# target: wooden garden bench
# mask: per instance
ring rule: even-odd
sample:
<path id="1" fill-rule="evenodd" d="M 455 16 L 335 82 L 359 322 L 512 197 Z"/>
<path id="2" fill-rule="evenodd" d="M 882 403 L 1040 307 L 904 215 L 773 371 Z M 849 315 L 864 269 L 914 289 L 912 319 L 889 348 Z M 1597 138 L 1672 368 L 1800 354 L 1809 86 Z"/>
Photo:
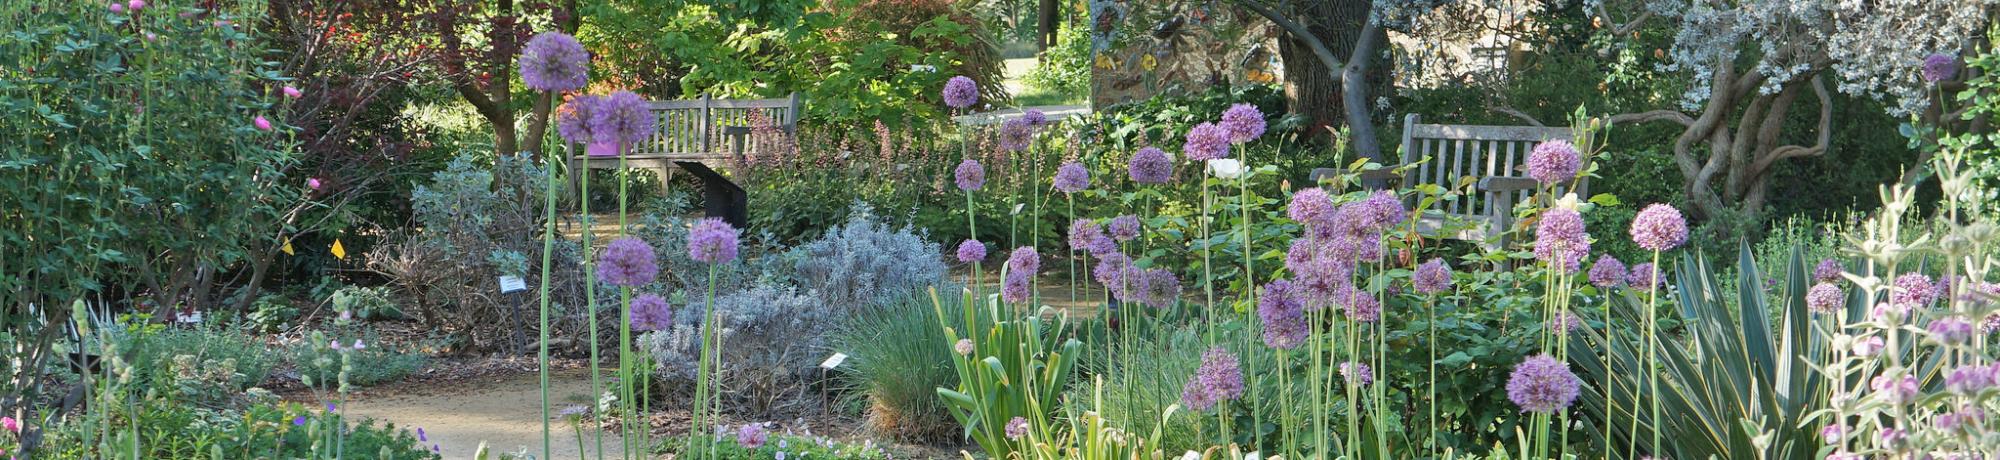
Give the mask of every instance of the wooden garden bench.
<path id="1" fill-rule="evenodd" d="M 671 178 L 674 168 L 685 170 L 702 180 L 708 217 L 721 217 L 742 229 L 747 220 L 747 198 L 742 189 L 713 170 L 742 158 L 751 142 L 752 114 L 763 115 L 784 133 L 794 133 L 803 109 L 799 95 L 793 93 L 786 98 L 746 100 L 718 99 L 706 96 L 692 100 L 650 101 L 651 108 L 658 125 L 654 134 L 626 152 L 625 167 L 659 170 L 663 185 Z M 595 157 L 586 162 L 582 149 L 571 144 L 567 160 L 571 171 L 580 171 L 585 164 L 594 169 L 615 169 L 621 165 L 616 157 Z M 579 174 L 571 173 L 571 190 L 580 190 Z"/>
<path id="2" fill-rule="evenodd" d="M 1489 247 L 1502 247 L 1506 243 L 1501 237 L 1510 226 L 1515 204 L 1529 198 L 1539 184 L 1526 175 L 1526 158 L 1537 144 L 1551 140 L 1571 140 L 1574 132 L 1566 127 L 1497 126 L 1424 124 L 1417 113 L 1406 117 L 1401 144 L 1401 163 L 1363 174 L 1365 181 L 1382 186 L 1408 188 L 1428 183 L 1452 190 L 1469 179 L 1473 181 L 1475 193 L 1453 200 L 1441 201 L 1419 218 L 1418 232 L 1427 236 L 1478 242 Z M 1339 174 L 1338 170 L 1322 168 L 1313 172 L 1313 181 Z M 1575 192 L 1582 197 L 1587 191 L 1587 178 L 1577 182 Z M 1406 167 L 1399 178 L 1388 170 Z M 1557 193 L 1571 192 L 1564 186 Z"/>

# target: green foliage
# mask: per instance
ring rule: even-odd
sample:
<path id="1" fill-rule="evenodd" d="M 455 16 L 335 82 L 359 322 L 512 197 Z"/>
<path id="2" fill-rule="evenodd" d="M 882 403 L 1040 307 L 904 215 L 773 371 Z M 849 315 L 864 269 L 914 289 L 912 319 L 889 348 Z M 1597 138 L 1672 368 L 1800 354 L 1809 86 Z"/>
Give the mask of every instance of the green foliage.
<path id="1" fill-rule="evenodd" d="M 143 317 L 133 317 L 122 322 L 118 333 L 111 336 L 118 342 L 117 349 L 125 351 L 139 385 L 157 393 L 178 395 L 177 399 L 195 404 L 212 405 L 225 402 L 249 387 L 260 384 L 282 358 L 266 347 L 261 340 L 242 328 L 204 324 L 188 327 L 151 324 Z"/>
<path id="2" fill-rule="evenodd" d="M 429 355 L 420 352 L 424 344 L 391 344 L 379 340 L 379 335 L 364 326 L 355 326 L 347 332 L 333 335 L 328 342 L 296 343 L 288 351 L 291 362 L 304 374 L 309 374 L 323 382 L 330 382 L 344 371 L 346 383 L 359 386 L 369 386 L 397 381 L 423 368 L 429 361 Z M 350 348 L 357 342 L 363 344 L 365 348 L 345 351 L 329 348 L 327 344 L 333 342 Z"/>
<path id="3" fill-rule="evenodd" d="M 1681 256 L 1668 301 L 1675 304 L 1684 330 L 1661 329 L 1657 344 L 1665 349 L 1658 390 L 1645 389 L 1647 372 L 1635 351 L 1643 349 L 1646 337 L 1635 335 L 1612 338 L 1625 346 L 1613 347 L 1609 369 L 1600 353 L 1584 341 L 1571 341 L 1570 357 L 1582 379 L 1600 383 L 1610 371 L 1613 381 L 1611 398 L 1617 402 L 1613 422 L 1626 423 L 1639 416 L 1639 430 L 1621 433 L 1637 439 L 1619 439 L 1617 445 L 1639 444 L 1642 451 L 1677 458 L 1702 458 L 1749 455 L 1777 459 L 1808 459 L 1820 456 L 1815 412 L 1829 407 L 1825 394 L 1835 383 L 1813 369 L 1831 353 L 1829 335 L 1815 324 L 1816 318 L 1807 309 L 1806 294 L 1813 277 L 1802 250 L 1791 252 L 1781 284 L 1768 289 L 1749 246 L 1740 246 L 1736 290 L 1726 292 L 1715 271 L 1702 255 Z M 1651 308 L 1640 294 L 1615 297 L 1621 316 L 1635 319 Z M 1607 405 L 1601 388 L 1584 392 L 1578 400 L 1592 412 L 1603 413 Z M 1662 427 L 1653 426 L 1649 412 L 1633 410 L 1652 407 L 1656 400 L 1662 407 Z M 1649 434 L 1661 430 L 1667 446 L 1652 446 Z M 1696 350 L 1700 353 L 1681 353 L 1673 350 Z"/>
<path id="4" fill-rule="evenodd" d="M 1058 314 L 1056 323 L 1046 328 L 1039 312 L 1015 319 L 1001 304 L 978 302 L 967 292 L 960 301 L 963 324 L 982 324 L 981 315 L 985 329 L 969 329 L 963 339 L 946 317 L 944 302 L 933 293 L 933 307 L 947 340 L 934 346 L 953 347 L 962 339 L 971 341 L 973 352 L 955 357 L 952 363 L 958 374 L 958 387 L 954 389 L 940 388 L 936 390 L 953 416 L 965 430 L 965 435 L 973 439 L 993 458 L 1004 458 L 1020 449 L 1006 437 L 1006 425 L 1014 418 L 1021 417 L 1036 425 L 1047 425 L 1059 407 L 1060 396 L 1071 381 L 1082 349 L 1081 341 L 1065 337 L 1066 317 Z"/>
<path id="5" fill-rule="evenodd" d="M 383 287 L 370 287 L 346 286 L 333 293 L 328 301 L 337 312 L 351 312 L 354 317 L 365 320 L 386 319 L 400 319 L 405 316 L 390 296 L 390 291 Z"/>
<path id="6" fill-rule="evenodd" d="M 123 449 L 108 451 L 79 443 L 88 427 L 75 424 L 61 425 L 49 431 L 44 454 L 56 458 L 331 458 L 336 445 L 326 437 L 329 428 L 340 422 L 347 430 L 338 447 L 349 458 L 393 460 L 434 460 L 443 458 L 419 443 L 412 432 L 368 419 L 349 426 L 330 413 L 317 411 L 296 402 L 281 402 L 264 392 L 256 404 L 244 410 L 219 410 L 181 403 L 169 398 L 146 398 L 132 405 L 103 408 L 117 421 L 113 431 L 138 433 L 138 439 L 122 438 L 119 447 L 130 446 L 135 440 L 140 450 Z"/>
<path id="7" fill-rule="evenodd" d="M 1042 52 L 1035 67 L 1024 77 L 1024 81 L 1031 90 L 1075 97 L 1080 100 L 1088 97 L 1092 75 L 1092 54 L 1088 28 L 1074 21 L 1064 23 L 1059 32 L 1057 45 Z"/>
<path id="8" fill-rule="evenodd" d="M 767 460 L 776 458 L 781 454 L 787 459 L 877 460 L 890 458 L 884 451 L 870 444 L 850 444 L 808 434 L 803 436 L 790 434 L 769 434 L 763 445 L 751 449 L 738 443 L 734 431 L 717 435 L 723 442 L 715 443 L 715 458 L 727 460 Z M 685 443 L 669 442 L 663 445 L 674 452 L 685 447 Z"/>
<path id="9" fill-rule="evenodd" d="M 838 374 L 842 385 L 852 397 L 866 400 L 868 426 L 875 432 L 902 441 L 931 442 L 949 439 L 959 434 L 956 423 L 947 412 L 937 392 L 938 388 L 956 388 L 958 383 L 949 347 L 920 345 L 948 343 L 948 339 L 933 317 L 932 301 L 927 294 L 910 294 L 860 310 L 831 335 L 830 348 L 848 354 L 850 358 Z M 954 328 L 974 331 L 955 318 Z M 948 286 L 937 289 L 941 292 L 958 292 L 958 288 Z"/>

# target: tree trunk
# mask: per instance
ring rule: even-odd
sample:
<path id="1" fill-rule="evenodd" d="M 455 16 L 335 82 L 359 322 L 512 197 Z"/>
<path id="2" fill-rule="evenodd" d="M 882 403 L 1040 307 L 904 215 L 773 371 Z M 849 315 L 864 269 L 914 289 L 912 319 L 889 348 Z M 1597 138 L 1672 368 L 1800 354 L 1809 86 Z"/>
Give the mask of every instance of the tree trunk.
<path id="1" fill-rule="evenodd" d="M 1318 60 L 1308 45 L 1298 37 L 1288 34 L 1278 40 L 1281 59 L 1285 64 L 1283 86 L 1291 112 L 1306 117 L 1310 122 L 1307 128 L 1309 135 L 1325 134 L 1327 127 L 1338 126 L 1344 118 L 1340 82 L 1335 70 L 1322 65 L 1314 65 Z M 1338 56 L 1350 57 L 1368 16 L 1371 0 L 1306 0 L 1293 5 L 1290 11 L 1282 12 L 1291 17 L 1302 19 L 1306 28 Z"/>
<path id="2" fill-rule="evenodd" d="M 1038 39 L 1039 49 L 1044 51 L 1056 45 L 1061 8 L 1060 3 L 1056 0 L 1040 0 L 1038 10 Z"/>

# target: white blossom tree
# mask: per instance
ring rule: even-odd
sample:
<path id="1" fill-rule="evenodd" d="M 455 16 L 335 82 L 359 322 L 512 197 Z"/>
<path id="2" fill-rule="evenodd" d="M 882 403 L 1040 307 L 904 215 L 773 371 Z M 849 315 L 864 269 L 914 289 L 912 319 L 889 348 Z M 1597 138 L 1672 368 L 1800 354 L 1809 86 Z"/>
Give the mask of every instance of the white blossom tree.
<path id="1" fill-rule="evenodd" d="M 1958 55 L 1987 27 L 1996 0 L 1587 0 L 1598 17 L 1612 23 L 1605 29 L 1621 35 L 1649 21 L 1662 21 L 1677 30 L 1660 70 L 1687 75 L 1692 82 L 1679 100 L 1679 107 L 1612 116 L 1609 122 L 1669 122 L 1685 127 L 1673 146 L 1673 161 L 1684 177 L 1683 189 L 1697 215 L 1714 216 L 1734 209 L 1756 218 L 1764 208 L 1771 168 L 1785 159 L 1822 155 L 1828 147 L 1834 111 L 1829 87 L 1847 94 L 1883 100 L 1893 115 L 1903 116 L 1923 112 L 1930 104 L 1930 84 L 1920 77 L 1924 57 L 1937 53 Z M 1810 144 L 1787 143 L 1784 136 L 1788 111 L 1810 93 L 1820 114 Z"/>

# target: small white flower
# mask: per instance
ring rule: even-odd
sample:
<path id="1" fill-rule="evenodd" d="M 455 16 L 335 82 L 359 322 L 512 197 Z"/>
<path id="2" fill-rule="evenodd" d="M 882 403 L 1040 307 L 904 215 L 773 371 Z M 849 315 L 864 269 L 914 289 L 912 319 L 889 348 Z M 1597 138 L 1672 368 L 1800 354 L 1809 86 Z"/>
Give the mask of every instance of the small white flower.
<path id="1" fill-rule="evenodd" d="M 931 65 L 921 64 L 913 64 L 909 66 L 911 72 L 936 72 L 936 67 Z"/>
<path id="2" fill-rule="evenodd" d="M 1554 203 L 1555 207 L 1577 211 L 1582 211 L 1582 200 L 1574 193 L 1568 193 Z"/>
<path id="3" fill-rule="evenodd" d="M 1207 160 L 1208 171 L 1213 176 L 1222 179 L 1236 179 L 1242 177 L 1244 170 L 1242 163 L 1234 159 L 1222 158 Z"/>

